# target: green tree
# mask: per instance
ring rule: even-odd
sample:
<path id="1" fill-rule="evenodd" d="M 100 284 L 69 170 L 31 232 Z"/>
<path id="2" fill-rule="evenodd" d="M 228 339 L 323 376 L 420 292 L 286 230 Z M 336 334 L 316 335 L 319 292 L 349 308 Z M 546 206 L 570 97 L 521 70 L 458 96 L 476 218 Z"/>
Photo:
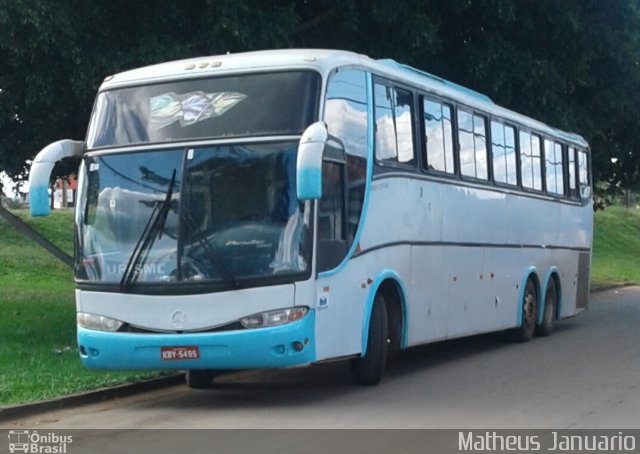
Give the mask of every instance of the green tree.
<path id="1" fill-rule="evenodd" d="M 273 2 L 268 4 L 254 0 L 211 0 L 187 3 L 163 0 L 92 2 L 73 0 L 46 2 L 35 0 L 0 0 L 0 168 L 16 179 L 24 179 L 29 167 L 27 163 L 42 147 L 53 141 L 64 138 L 84 138 L 95 92 L 105 76 L 131 68 L 173 59 L 282 46 L 287 42 L 290 28 L 295 21 L 293 5 L 288 2 Z"/>
<path id="2" fill-rule="evenodd" d="M 598 0 L 482 0 L 435 0 L 416 2 L 374 2 L 349 2 L 348 7 L 338 9 L 331 17 L 317 23 L 303 37 L 302 42 L 322 45 L 324 37 L 328 36 L 331 44 L 345 41 L 353 49 L 378 57 L 388 55 L 489 95 L 496 103 L 525 114 L 559 128 L 580 133 L 592 144 L 594 177 L 608 183 L 610 188 L 638 188 L 640 184 L 640 139 L 635 130 L 640 122 L 640 104 L 636 101 L 640 88 L 640 14 L 638 0 L 614 0 L 605 2 Z M 617 165 L 610 164 L 612 156 L 618 159 Z M 332 11 L 328 1 L 323 9 Z M 313 11 L 315 17 L 324 17 L 319 12 Z"/>

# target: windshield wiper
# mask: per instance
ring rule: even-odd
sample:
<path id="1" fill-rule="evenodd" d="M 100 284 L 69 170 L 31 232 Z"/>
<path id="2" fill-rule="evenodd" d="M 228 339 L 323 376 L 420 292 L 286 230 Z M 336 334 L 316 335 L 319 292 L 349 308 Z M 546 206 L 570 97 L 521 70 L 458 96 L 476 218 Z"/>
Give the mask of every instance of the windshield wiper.
<path id="1" fill-rule="evenodd" d="M 156 238 L 161 238 L 168 213 L 171 207 L 171 202 L 176 176 L 176 169 L 174 168 L 164 200 L 160 204 L 156 203 L 144 229 L 136 244 L 127 264 L 120 282 L 120 287 L 122 291 L 127 291 L 138 278 L 142 267 L 146 261 L 150 250 L 154 243 Z"/>

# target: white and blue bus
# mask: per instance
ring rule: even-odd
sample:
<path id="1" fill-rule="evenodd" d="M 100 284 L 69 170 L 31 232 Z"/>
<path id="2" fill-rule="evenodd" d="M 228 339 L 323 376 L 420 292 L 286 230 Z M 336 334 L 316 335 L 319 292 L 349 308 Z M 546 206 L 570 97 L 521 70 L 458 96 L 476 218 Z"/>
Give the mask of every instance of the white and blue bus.
<path id="1" fill-rule="evenodd" d="M 495 105 L 488 97 L 392 60 L 375 60 L 349 52 L 317 50 L 279 50 L 209 57 L 159 64 L 107 77 L 99 89 L 85 141 L 56 141 L 37 154 L 30 177 L 32 215 L 48 214 L 47 189 L 54 162 L 67 157 L 81 158 L 75 225 L 75 271 L 78 349 L 83 364 L 94 369 L 185 369 L 190 387 L 209 387 L 217 370 L 297 366 L 348 358 L 357 382 L 373 385 L 381 380 L 389 350 L 492 331 L 507 330 L 520 342 L 551 333 L 557 320 L 576 315 L 587 307 L 592 229 L 589 146 L 585 140 Z"/>

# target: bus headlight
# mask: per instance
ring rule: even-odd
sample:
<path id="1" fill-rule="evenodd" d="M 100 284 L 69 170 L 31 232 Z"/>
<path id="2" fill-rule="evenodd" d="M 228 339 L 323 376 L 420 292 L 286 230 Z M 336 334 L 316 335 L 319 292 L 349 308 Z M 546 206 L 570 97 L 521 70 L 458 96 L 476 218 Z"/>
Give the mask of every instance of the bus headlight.
<path id="1" fill-rule="evenodd" d="M 98 315 L 91 314 L 85 313 L 77 313 L 77 324 L 82 327 L 88 329 L 113 332 L 118 331 L 123 324 L 123 322 L 110 318 Z"/>
<path id="2" fill-rule="evenodd" d="M 256 328 L 274 326 L 280 325 L 298 320 L 304 317 L 308 311 L 308 307 L 295 307 L 291 308 L 269 311 L 248 316 L 240 319 L 241 324 L 246 328 Z"/>

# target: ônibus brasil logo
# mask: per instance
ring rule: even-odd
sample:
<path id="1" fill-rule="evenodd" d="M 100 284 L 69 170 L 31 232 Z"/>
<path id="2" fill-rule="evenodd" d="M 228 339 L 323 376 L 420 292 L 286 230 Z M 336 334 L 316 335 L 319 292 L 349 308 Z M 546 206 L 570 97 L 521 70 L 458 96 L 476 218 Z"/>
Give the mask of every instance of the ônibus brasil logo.
<path id="1" fill-rule="evenodd" d="M 68 446 L 74 441 L 72 435 L 60 435 L 50 432 L 45 434 L 41 434 L 36 431 L 22 430 L 9 430 L 8 435 L 9 451 L 11 454 L 21 452 L 31 454 L 66 454 Z"/>

